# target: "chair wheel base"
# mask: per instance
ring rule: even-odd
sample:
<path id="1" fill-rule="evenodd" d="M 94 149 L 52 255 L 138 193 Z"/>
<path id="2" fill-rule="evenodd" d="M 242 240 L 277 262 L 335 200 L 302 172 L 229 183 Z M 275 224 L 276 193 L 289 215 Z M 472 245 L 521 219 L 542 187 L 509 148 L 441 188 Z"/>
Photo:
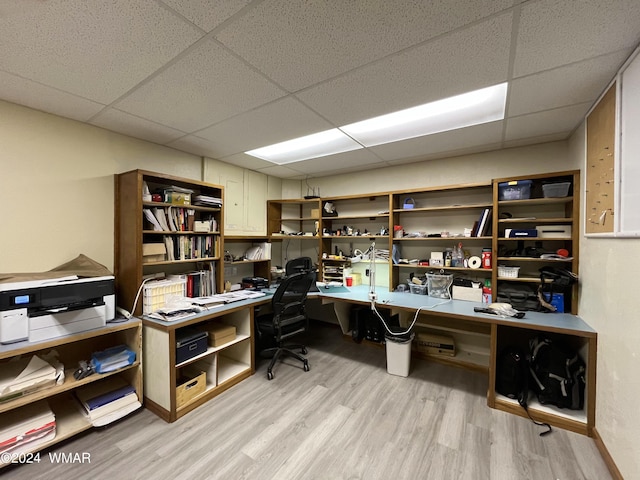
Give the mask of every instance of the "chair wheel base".
<path id="1" fill-rule="evenodd" d="M 275 375 L 271 372 L 267 372 L 267 379 L 269 380 L 273 380 L 274 376 Z"/>
<path id="2" fill-rule="evenodd" d="M 305 361 L 303 367 L 304 371 L 307 372 L 311 369 L 310 368 L 309 365 L 307 361 Z"/>

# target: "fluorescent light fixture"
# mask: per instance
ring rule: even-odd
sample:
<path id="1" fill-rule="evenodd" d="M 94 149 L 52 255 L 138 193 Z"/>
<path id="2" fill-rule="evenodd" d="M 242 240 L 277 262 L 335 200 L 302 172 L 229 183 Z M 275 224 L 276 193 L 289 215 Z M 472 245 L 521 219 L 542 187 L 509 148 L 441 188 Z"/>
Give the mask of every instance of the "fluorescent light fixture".
<path id="1" fill-rule="evenodd" d="M 281 165 L 325 156 L 378 145 L 462 128 L 504 119 L 508 83 L 502 83 L 497 85 L 481 89 L 358 122 L 348 125 L 245 152 L 246 154 Z"/>
<path id="2" fill-rule="evenodd" d="M 275 144 L 245 152 L 246 154 L 266 160 L 280 165 L 359 149 L 363 147 L 338 129 L 329 130 Z"/>
<path id="3" fill-rule="evenodd" d="M 497 85 L 470 92 L 354 123 L 339 128 L 358 142 L 367 147 L 413 138 L 504 119 L 507 88 L 507 82 Z"/>

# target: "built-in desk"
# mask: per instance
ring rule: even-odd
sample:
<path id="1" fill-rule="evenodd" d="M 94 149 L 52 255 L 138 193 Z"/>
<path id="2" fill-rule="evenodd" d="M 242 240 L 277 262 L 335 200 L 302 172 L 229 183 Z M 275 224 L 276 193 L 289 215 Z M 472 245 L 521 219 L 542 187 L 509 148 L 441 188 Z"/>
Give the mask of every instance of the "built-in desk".
<path id="1" fill-rule="evenodd" d="M 527 415 L 517 402 L 495 393 L 496 362 L 499 353 L 506 345 L 517 345 L 528 351 L 528 340 L 541 332 L 571 345 L 579 350 L 587 366 L 587 372 L 584 409 L 580 411 L 562 409 L 540 405 L 532 394 L 529 400 L 531 416 L 537 420 L 580 433 L 592 436 L 595 422 L 595 397 L 596 373 L 597 333 L 579 317 L 571 314 L 527 312 L 523 319 L 508 318 L 474 312 L 474 307 L 484 304 L 457 300 L 446 301 L 424 295 L 376 290 L 376 306 L 378 310 L 387 310 L 391 315 L 399 314 L 401 325 L 407 326 L 411 323 L 418 308 L 421 309 L 416 325 L 416 330 L 445 333 L 456 340 L 456 357 L 428 357 L 443 362 L 488 373 L 487 403 L 491 407 L 523 416 Z M 368 286 L 319 288 L 323 303 L 332 302 L 343 334 L 348 334 L 351 305 L 356 304 L 370 305 Z"/>
<path id="2" fill-rule="evenodd" d="M 211 308 L 197 315 L 173 322 L 163 321 L 143 316 L 143 370 L 145 406 L 168 422 L 172 422 L 229 388 L 252 375 L 255 371 L 254 344 L 254 308 L 271 301 L 271 295 L 261 298 L 240 301 Z M 208 347 L 206 351 L 181 363 L 176 363 L 176 335 L 181 329 L 188 328 L 204 329 L 217 323 L 221 323 L 236 326 L 236 337 L 231 341 L 217 347 Z M 194 372 L 205 372 L 206 382 L 198 384 L 195 377 L 187 386 L 193 389 L 190 393 L 183 387 L 178 396 L 178 388 L 182 383 L 181 377 Z"/>

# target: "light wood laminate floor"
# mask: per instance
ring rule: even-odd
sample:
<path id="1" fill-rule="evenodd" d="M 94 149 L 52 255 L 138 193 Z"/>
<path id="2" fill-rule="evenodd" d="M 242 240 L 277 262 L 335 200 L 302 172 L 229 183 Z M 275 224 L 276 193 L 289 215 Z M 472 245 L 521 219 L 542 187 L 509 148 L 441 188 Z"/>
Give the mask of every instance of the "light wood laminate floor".
<path id="1" fill-rule="evenodd" d="M 487 376 L 426 361 L 413 361 L 408 379 L 387 374 L 384 348 L 356 343 L 342 336 L 337 326 L 316 323 L 307 340 L 311 372 L 304 372 L 299 363 L 289 359 L 276 365 L 274 381 L 266 380 L 266 360 L 259 360 L 257 374 L 170 425 L 145 409 L 107 428 L 95 429 L 55 447 L 51 452 L 90 453 L 90 464 L 50 463 L 48 451 L 41 454 L 41 463 L 1 469 L 0 474 L 3 478 L 112 480 L 119 479 L 394 479 L 563 479 L 607 479 L 611 477 L 591 438 L 555 428 L 551 435 L 539 437 L 540 429 L 528 420 L 486 407 Z"/>

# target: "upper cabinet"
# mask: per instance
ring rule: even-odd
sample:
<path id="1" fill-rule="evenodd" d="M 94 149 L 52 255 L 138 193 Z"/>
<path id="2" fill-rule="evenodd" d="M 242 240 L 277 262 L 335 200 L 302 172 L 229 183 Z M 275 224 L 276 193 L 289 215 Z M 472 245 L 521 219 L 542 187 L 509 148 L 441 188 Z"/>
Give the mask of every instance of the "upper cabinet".
<path id="1" fill-rule="evenodd" d="M 546 267 L 578 273 L 579 225 L 580 204 L 579 200 L 580 186 L 579 171 L 567 171 L 550 174 L 503 178 L 493 180 L 494 192 L 493 240 L 492 251 L 495 264 L 493 270 L 494 300 L 501 300 L 505 291 L 514 289 L 508 286 L 518 285 L 521 292 L 531 291 L 535 295 L 541 282 L 541 268 Z M 569 313 L 577 314 L 577 283 L 565 289 L 556 289 L 555 299 L 548 295 L 547 299 L 554 301 L 559 310 Z"/>
<path id="2" fill-rule="evenodd" d="M 144 279 L 160 275 L 181 275 L 185 282 L 183 295 L 196 296 L 222 291 L 223 218 L 224 188 L 218 185 L 140 170 L 115 175 L 115 274 L 118 305 L 128 310 L 140 296 L 133 313 L 140 316 L 148 299 L 140 292 Z M 192 291 L 188 291 L 191 282 Z"/>
<path id="3" fill-rule="evenodd" d="M 208 159 L 205 163 L 205 180 L 224 187 L 226 194 L 226 201 L 224 215 L 224 230 L 227 235 L 262 236 L 267 235 L 265 222 L 266 216 L 266 205 L 268 194 L 268 177 L 264 174 L 221 162 Z"/>

